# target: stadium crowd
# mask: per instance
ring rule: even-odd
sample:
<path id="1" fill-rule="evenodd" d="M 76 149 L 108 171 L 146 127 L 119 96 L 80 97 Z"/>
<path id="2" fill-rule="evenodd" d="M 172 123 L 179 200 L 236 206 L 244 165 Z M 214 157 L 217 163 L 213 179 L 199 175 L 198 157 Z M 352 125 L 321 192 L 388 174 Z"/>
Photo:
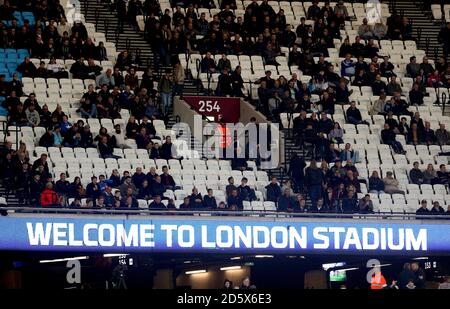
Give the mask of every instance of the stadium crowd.
<path id="1" fill-rule="evenodd" d="M 198 17 L 193 5 L 208 7 L 211 2 L 185 3 L 186 13 L 178 5 L 173 15 L 166 11 L 158 19 L 159 7 L 156 1 L 131 1 L 124 12 L 123 1 L 117 1 L 118 18 L 134 25 L 138 13 L 144 12 L 147 17 L 145 27 L 158 63 L 176 66 L 173 75 L 168 71 L 157 81 L 150 68 L 145 71 L 140 82 L 136 72 L 136 58 L 126 51 L 120 52 L 113 68 L 105 71 L 95 62 L 108 60 L 102 41 L 96 47 L 81 22 L 68 25 L 59 4 L 55 1 L 37 1 L 45 8 L 24 6 L 35 14 L 37 23 L 28 26 L 26 22 L 20 31 L 29 41 L 21 47 L 14 27 L 3 31 L 5 48 L 27 48 L 31 57 L 50 59 L 49 63 L 42 62 L 38 69 L 27 56 L 17 69 L 22 77 L 68 77 L 96 80 L 81 98 L 78 111 L 83 118 L 121 118 L 121 109 L 130 110 L 131 116 L 126 120 L 126 128 L 116 124 L 112 133 L 101 127 L 99 132 L 91 132 L 89 125 L 82 120 L 72 124 L 60 105 L 53 112 L 45 105 L 41 106 L 32 92 L 24 103 L 20 101 L 23 91 L 19 76 L 15 74 L 9 83 L 0 75 L 0 88 L 5 99 L 2 105 L 7 111 L 9 125 L 45 127 L 46 131 L 39 140 L 39 147 L 96 147 L 102 159 L 118 158 L 113 149 L 127 147 L 125 139 L 136 140 L 137 148 L 148 150 L 150 159 L 174 159 L 170 136 L 163 143 L 154 141 L 159 138 L 151 121 L 168 115 L 172 94 L 181 92 L 184 69 L 180 66 L 178 55 L 188 51 L 206 54 L 201 63 L 201 72 L 220 73 L 217 94 L 242 96 L 243 81 L 240 67 L 232 68 L 226 55 L 263 55 L 264 63 L 277 65 L 276 57 L 281 54 L 281 46 L 290 48 L 288 64 L 313 77 L 310 82 L 301 82 L 295 73 L 288 79 L 282 76 L 273 80 L 270 70 L 259 80 L 258 99 L 260 109 L 270 118 L 279 119 L 282 112 L 301 113 L 292 121 L 298 147 L 309 146 L 313 159 L 307 169 L 303 158 L 293 157 L 289 173 L 292 179 L 280 185 L 274 176 L 266 187 L 266 201 L 275 202 L 279 211 L 298 212 L 373 213 L 373 205 L 368 194 L 358 200 L 361 187 L 355 163 L 359 161 L 359 153 L 348 143 L 342 151 L 335 146 L 343 141 L 343 131 L 340 124 L 330 119 L 336 105 L 349 105 L 346 111 L 346 122 L 352 124 L 368 124 L 362 118 L 355 101 L 350 100 L 349 85 L 371 86 L 374 95 L 380 96 L 371 113 L 375 115 L 386 115 L 386 123 L 381 135 L 383 143 L 390 145 L 396 153 L 406 153 L 394 135 L 403 134 L 410 145 L 446 145 L 450 143 L 450 134 L 443 123 L 435 133 L 419 114 L 410 114 L 408 106 L 423 104 L 426 85 L 449 85 L 450 70 L 443 57 L 434 67 L 425 56 L 419 65 L 413 56 L 406 67 L 407 75 L 415 80 L 407 103 L 401 96 L 402 91 L 388 57 L 379 63 L 375 39 L 413 39 L 407 18 L 394 14 L 383 24 L 370 25 L 364 19 L 354 43 L 345 38 L 338 54 L 343 57 L 340 74 L 334 72 L 334 66 L 325 60 L 334 38 L 341 38 L 340 30 L 348 19 L 342 0 L 332 9 L 328 1 L 320 8 L 315 0 L 296 30 L 286 23 L 282 8 L 276 13 L 266 0 L 259 4 L 255 0 L 247 7 L 243 18 L 234 18 L 232 1 L 222 1 L 222 10 L 208 22 L 203 13 Z M 10 143 L 6 143 L 0 156 L 3 181 L 17 191 L 20 202 L 43 206 L 118 208 L 138 208 L 138 199 L 153 200 L 149 209 L 175 208 L 174 202 L 164 195 L 165 191 L 178 188 L 166 165 L 158 176 L 152 167 L 146 174 L 141 168 L 121 174 L 115 169 L 111 175 L 95 175 L 85 188 L 78 177 L 69 182 L 65 173 L 60 174 L 57 181 L 50 173 L 46 153 L 32 163 L 24 143 L 15 151 Z M 191 195 L 184 199 L 179 209 L 219 209 L 242 210 L 245 202 L 257 201 L 255 193 L 244 177 L 238 186 L 231 176 L 226 191 L 226 202 L 217 203 L 211 189 L 203 197 L 194 186 Z M 398 182 L 389 171 L 383 179 L 374 171 L 367 184 L 370 192 L 402 193 Z M 449 174 L 444 165 L 439 172 L 411 170 L 411 182 L 449 185 Z M 68 73 L 57 65 L 56 58 L 75 60 Z M 399 124 L 392 116 L 410 116 L 410 124 L 405 117 Z M 214 54 L 223 54 L 217 64 L 210 56 Z M 319 95 L 320 101 L 312 103 L 312 95 Z M 161 109 L 157 104 L 156 96 L 161 97 Z M 313 20 L 315 26 L 307 25 L 306 20 Z M 443 212 L 438 206 L 430 211 Z M 57 9 L 47 10 L 45 5 L 53 6 Z M 311 206 L 307 206 L 306 197 L 311 199 Z M 371 63 L 365 63 L 364 58 L 371 58 Z M 383 82 L 382 78 L 389 78 L 389 83 Z"/>

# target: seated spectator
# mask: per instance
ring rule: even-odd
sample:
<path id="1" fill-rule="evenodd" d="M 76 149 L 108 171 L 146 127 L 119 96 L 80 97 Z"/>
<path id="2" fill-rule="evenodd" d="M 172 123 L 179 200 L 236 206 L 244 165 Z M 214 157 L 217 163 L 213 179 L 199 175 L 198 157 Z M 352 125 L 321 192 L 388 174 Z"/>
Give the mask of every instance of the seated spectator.
<path id="1" fill-rule="evenodd" d="M 411 183 L 415 184 L 420 185 L 424 183 L 424 177 L 423 173 L 419 168 L 419 161 L 418 163 L 417 161 L 413 163 L 413 169 L 410 170 L 409 175 L 409 176 Z"/>
<path id="2" fill-rule="evenodd" d="M 407 137 L 408 134 L 410 130 L 409 126 L 405 117 L 401 117 L 401 121 L 397 128 L 399 133 Z"/>
<path id="3" fill-rule="evenodd" d="M 425 123 L 425 127 L 422 134 L 423 134 L 423 142 L 427 145 L 431 145 L 436 143 L 436 137 L 434 132 L 435 131 L 431 129 L 431 125 L 430 122 L 426 121 Z"/>
<path id="4" fill-rule="evenodd" d="M 428 57 L 424 56 L 421 64 L 420 65 L 420 70 L 423 71 L 424 76 L 427 77 L 431 75 L 434 71 L 434 69 L 432 65 L 428 62 Z"/>
<path id="5" fill-rule="evenodd" d="M 166 189 L 173 190 L 177 189 L 175 182 L 173 178 L 168 172 L 168 168 L 167 166 L 163 166 L 162 169 L 162 174 L 160 175 L 161 179 L 161 183 L 163 184 Z"/>
<path id="6" fill-rule="evenodd" d="M 401 190 L 399 190 L 399 182 L 393 177 L 393 173 L 390 171 L 389 170 L 386 174 L 386 176 L 383 180 L 383 181 L 385 185 L 385 192 L 389 194 L 405 194 L 405 192 Z"/>
<path id="7" fill-rule="evenodd" d="M 433 204 L 433 206 L 431 210 L 430 209 L 430 214 L 435 215 L 443 215 L 445 212 L 443 208 L 444 207 L 441 207 L 438 201 L 434 201 Z"/>
<path id="8" fill-rule="evenodd" d="M 28 125 L 32 127 L 34 127 L 39 126 L 40 122 L 40 116 L 38 112 L 35 108 L 35 105 L 30 105 L 25 111 L 26 117 L 28 121 Z"/>
<path id="9" fill-rule="evenodd" d="M 340 153 L 340 160 L 343 161 L 347 162 L 349 159 L 354 165 L 354 163 L 359 162 L 359 151 L 355 150 L 352 149 L 350 143 L 346 143 L 343 150 Z"/>
<path id="10" fill-rule="evenodd" d="M 238 210 L 243 210 L 243 201 L 241 197 L 238 193 L 238 190 L 234 189 L 233 189 L 230 196 L 229 195 L 227 199 L 228 207 L 231 208 L 235 208 Z"/>
<path id="11" fill-rule="evenodd" d="M 100 209 L 106 208 L 107 207 L 105 203 L 104 197 L 100 195 L 94 202 L 94 207 Z"/>
<path id="12" fill-rule="evenodd" d="M 249 180 L 245 177 L 243 177 L 240 185 L 237 189 L 239 194 L 245 202 L 246 201 L 255 201 L 256 199 L 255 191 L 252 189 L 247 185 L 248 181 Z"/>
<path id="13" fill-rule="evenodd" d="M 40 197 L 40 206 L 43 207 L 55 206 L 57 203 L 59 199 L 57 194 L 53 189 L 53 184 L 49 182 L 45 185 L 45 189 L 41 192 Z"/>
<path id="14" fill-rule="evenodd" d="M 29 77 L 34 78 L 36 75 L 37 68 L 36 67 L 31 61 L 29 57 L 26 57 L 22 63 L 17 67 L 17 71 L 21 73 L 23 77 Z"/>
<path id="15" fill-rule="evenodd" d="M 422 132 L 424 131 L 419 130 L 418 125 L 418 124 L 413 122 L 412 124 L 411 122 L 411 128 L 407 137 L 407 140 L 408 144 L 417 145 L 424 143 L 423 133 Z"/>
<path id="16" fill-rule="evenodd" d="M 120 203 L 120 208 L 123 209 L 131 209 L 138 210 L 138 204 L 137 199 L 132 196 L 125 196 L 127 197 L 123 197 Z"/>
<path id="17" fill-rule="evenodd" d="M 361 87 L 364 86 L 369 86 L 368 76 L 363 69 L 360 69 L 356 70 L 356 75 L 353 81 L 352 80 L 352 85 L 355 86 Z M 358 65 L 358 62 L 357 63 Z M 365 62 L 364 63 L 365 65 Z"/>
<path id="18" fill-rule="evenodd" d="M 383 181 L 379 176 L 377 171 L 373 171 L 371 177 L 369 177 L 369 192 L 372 193 L 379 194 L 383 194 L 385 189 L 385 185 Z"/>
<path id="19" fill-rule="evenodd" d="M 145 127 L 141 127 L 140 131 L 139 132 L 136 136 L 136 144 L 138 149 L 148 149 L 151 141 L 151 139 L 148 133 L 147 134 L 147 130 Z"/>
<path id="20" fill-rule="evenodd" d="M 427 83 L 428 87 L 435 87 L 433 88 L 443 87 L 444 85 L 443 81 L 441 79 L 440 71 L 436 70 L 428 77 Z"/>
<path id="21" fill-rule="evenodd" d="M 293 190 L 291 181 L 289 180 L 287 180 L 283 185 L 281 189 L 284 193 L 287 188 L 290 192 L 291 196 L 295 196 L 294 190 Z"/>
<path id="22" fill-rule="evenodd" d="M 105 190 L 102 194 L 102 195 L 104 202 L 106 208 L 113 208 L 116 200 L 113 194 L 112 193 L 112 187 L 108 185 L 109 186 L 106 186 Z"/>
<path id="23" fill-rule="evenodd" d="M 279 198 L 281 195 L 281 188 L 279 185 L 276 177 L 272 177 L 271 180 L 270 184 L 265 187 L 267 191 L 266 193 L 267 199 L 267 201 L 277 202 Z M 229 203 L 228 203 L 229 205 L 231 204 Z"/>
<path id="24" fill-rule="evenodd" d="M 126 196 L 129 188 L 130 189 L 133 190 L 131 191 L 133 196 L 137 196 L 138 191 L 137 190 L 136 186 L 132 183 L 132 179 L 131 176 L 126 176 L 123 183 L 120 186 L 120 193 L 122 196 Z"/>
<path id="25" fill-rule="evenodd" d="M 163 143 L 159 152 L 162 159 L 166 159 L 167 160 L 176 158 L 176 154 L 175 147 L 172 143 L 171 141 L 171 137 L 169 136 L 167 136 L 165 142 Z"/>
<path id="26" fill-rule="evenodd" d="M 343 130 L 338 122 L 335 122 L 332 130 L 329 132 L 328 137 L 333 143 L 338 144 L 343 143 Z"/>
<path id="27" fill-rule="evenodd" d="M 215 73 L 216 71 L 216 65 L 212 56 L 210 52 L 207 52 L 205 56 L 201 61 L 200 66 L 201 72 L 204 73 Z"/>
<path id="28" fill-rule="evenodd" d="M 374 115 L 384 115 L 385 113 L 386 95 L 386 94 L 383 90 L 380 94 L 380 96 L 373 104 L 370 110 L 370 114 L 373 116 Z"/>
<path id="29" fill-rule="evenodd" d="M 39 140 L 39 146 L 44 147 L 51 147 L 55 146 L 55 138 L 53 134 L 53 131 L 51 127 L 48 127 L 46 133 L 43 134 Z"/>
<path id="30" fill-rule="evenodd" d="M 388 56 L 384 56 L 383 58 L 383 62 L 380 65 L 380 72 L 382 77 L 391 78 L 389 77 L 396 76 L 393 69 L 395 68 L 393 64 L 389 61 L 389 57 Z"/>
<path id="31" fill-rule="evenodd" d="M 439 129 L 436 130 L 435 135 L 436 141 L 438 145 L 449 145 L 450 143 L 450 132 L 447 130 L 446 130 L 444 122 L 439 124 Z"/>
<path id="32" fill-rule="evenodd" d="M 381 40 L 386 38 L 387 36 L 387 26 L 385 25 L 380 21 L 376 23 L 375 24 L 373 27 L 373 35 L 376 39 Z"/>
<path id="33" fill-rule="evenodd" d="M 381 95 L 381 93 L 386 92 L 387 92 L 387 87 L 385 82 L 381 79 L 381 75 L 380 74 L 376 74 L 375 77 L 375 81 L 371 84 L 373 95 Z"/>
<path id="34" fill-rule="evenodd" d="M 71 204 L 70 202 L 69 208 L 80 208 L 82 207 L 81 200 L 77 198 L 75 198 L 72 202 Z"/>
<path id="35" fill-rule="evenodd" d="M 203 207 L 207 209 L 217 209 L 217 204 L 216 199 L 213 194 L 213 189 L 208 189 L 207 191 L 207 195 L 204 195 L 203 200 Z"/>
<path id="36" fill-rule="evenodd" d="M 347 170 L 346 175 L 344 179 L 344 183 L 346 187 L 352 186 L 354 187 L 356 192 L 359 193 L 361 192 L 361 188 L 359 180 L 357 178 L 357 174 L 350 170 Z"/>
<path id="37" fill-rule="evenodd" d="M 318 123 L 318 128 L 319 132 L 326 134 L 329 134 L 330 132 L 333 128 L 334 124 L 333 122 L 328 116 L 325 112 L 321 112 L 320 115 L 320 119 Z"/>
<path id="38" fill-rule="evenodd" d="M 341 76 L 351 77 L 355 75 L 355 64 L 351 58 L 351 53 L 350 55 L 349 53 L 345 55 L 345 59 L 341 62 Z"/>
<path id="39" fill-rule="evenodd" d="M 180 204 L 179 209 L 184 209 L 182 210 L 190 209 L 191 207 L 190 202 L 190 198 L 188 197 L 184 197 L 183 202 L 184 203 Z"/>
<path id="40" fill-rule="evenodd" d="M 420 105 L 424 104 L 424 96 L 423 92 L 419 89 L 419 84 L 415 83 L 414 82 L 412 90 L 409 93 L 410 103 L 414 105 Z"/>
<path id="41" fill-rule="evenodd" d="M 101 194 L 100 188 L 97 181 L 97 177 L 96 176 L 92 176 L 94 177 L 91 177 L 91 183 L 89 183 L 86 187 L 86 194 L 87 198 L 92 198 L 90 199 L 96 200 Z"/>
<path id="42" fill-rule="evenodd" d="M 439 167 L 439 171 L 437 171 L 437 175 L 438 181 L 440 184 L 448 185 L 449 183 L 450 174 L 449 173 L 446 168 L 445 164 L 441 164 Z"/>
<path id="43" fill-rule="evenodd" d="M 84 59 L 85 58 L 81 57 L 74 63 L 73 63 L 70 69 L 70 73 L 72 73 L 73 78 L 81 79 L 85 79 L 90 78 L 89 74 L 89 70 L 88 66 L 84 64 Z"/>
<path id="44" fill-rule="evenodd" d="M 115 85 L 115 81 L 113 75 L 112 76 L 112 71 L 111 69 L 107 69 L 105 73 L 103 73 L 98 76 L 96 81 L 97 87 L 101 87 L 101 86 L 105 85 L 109 88 L 107 89 L 112 89 Z"/>
<path id="45" fill-rule="evenodd" d="M 433 184 L 431 185 L 438 183 L 437 173 L 436 172 L 434 169 L 434 168 L 433 164 L 428 164 L 426 169 L 423 173 L 424 183 L 427 184 Z"/>
<path id="46" fill-rule="evenodd" d="M 415 123 L 417 124 L 418 129 L 422 131 L 425 128 L 424 123 L 420 116 L 420 114 L 419 112 L 415 112 L 414 115 L 414 117 L 412 117 L 410 123 L 410 127 L 412 127 L 412 124 Z"/>
<path id="47" fill-rule="evenodd" d="M 285 188 L 283 191 L 283 195 L 282 195 L 278 198 L 277 209 L 278 211 L 283 212 L 293 212 L 295 206 L 295 201 L 291 192 L 289 188 Z"/>
<path id="48" fill-rule="evenodd" d="M 148 200 L 152 198 L 152 189 L 148 180 L 146 179 L 142 181 L 142 185 L 138 188 L 138 192 L 137 197 L 139 199 L 143 199 Z"/>
<path id="49" fill-rule="evenodd" d="M 358 34 L 362 39 L 367 40 L 373 38 L 374 36 L 372 28 L 373 27 L 369 25 L 368 22 L 367 18 L 364 18 L 363 20 L 363 24 L 358 27 Z"/>
<path id="50" fill-rule="evenodd" d="M 98 112 L 96 103 L 95 102 L 97 101 L 92 101 L 88 98 L 87 98 L 80 100 L 81 105 L 79 109 L 78 110 L 83 118 L 97 118 Z"/>
<path id="51" fill-rule="evenodd" d="M 167 209 L 165 205 L 161 202 L 161 197 L 156 195 L 152 203 L 149 204 L 149 210 Z"/>
<path id="52" fill-rule="evenodd" d="M 422 200 L 421 202 L 421 206 L 416 212 L 417 215 L 428 215 L 430 214 L 430 210 L 428 209 L 427 202 L 426 200 Z"/>
<path id="53" fill-rule="evenodd" d="M 203 199 L 201 195 L 196 187 L 194 187 L 190 196 L 189 196 L 191 208 L 196 208 L 196 209 L 204 207 L 203 206 Z"/>
<path id="54" fill-rule="evenodd" d="M 222 73 L 224 69 L 227 69 L 228 72 L 231 71 L 231 63 L 229 59 L 228 59 L 226 54 L 222 54 L 221 60 L 220 58 L 217 65 L 217 70 Z"/>
<path id="55" fill-rule="evenodd" d="M 420 65 L 416 62 L 416 58 L 417 57 L 414 56 L 410 57 L 410 62 L 406 67 L 407 74 L 405 75 L 408 77 L 415 78 L 419 75 L 420 71 Z"/>
<path id="56" fill-rule="evenodd" d="M 311 213 L 328 213 L 329 211 L 325 204 L 324 206 L 324 201 L 323 197 L 319 197 L 321 198 L 318 198 L 316 203 L 311 208 L 309 211 Z"/>
<path id="57" fill-rule="evenodd" d="M 58 195 L 59 196 L 65 196 L 65 197 L 69 196 L 70 186 L 70 182 L 66 180 L 66 175 L 65 173 L 61 173 L 60 175 L 60 179 L 55 183 L 55 191 Z"/>
<path id="58" fill-rule="evenodd" d="M 51 77 L 59 79 L 64 78 L 68 78 L 69 76 L 67 72 L 65 70 L 63 65 L 56 62 L 56 58 L 52 57 L 47 65 L 47 68 L 46 68 L 48 75 L 48 77 Z"/>
<path id="59" fill-rule="evenodd" d="M 306 204 L 306 200 L 302 194 L 297 194 L 295 201 L 295 203 L 293 206 L 293 212 L 300 213 L 305 213 L 309 211 Z M 289 208 L 288 211 L 289 213 Z"/>
<path id="60" fill-rule="evenodd" d="M 356 196 L 353 190 L 348 190 L 347 196 L 343 199 L 342 204 L 342 209 L 344 213 L 353 213 L 357 211 L 358 209 L 358 201 Z"/>
<path id="61" fill-rule="evenodd" d="M 348 104 L 350 95 L 353 93 L 353 90 L 349 91 L 345 80 L 343 80 L 339 82 L 339 86 L 336 89 L 336 94 L 335 96 L 337 105 L 338 104 Z"/>
<path id="62" fill-rule="evenodd" d="M 166 190 L 164 186 L 161 182 L 161 177 L 158 175 L 156 175 L 151 185 L 152 189 L 152 196 L 154 197 L 159 195 L 159 196 L 163 197 Z"/>
<path id="63" fill-rule="evenodd" d="M 401 143 L 396 140 L 395 133 L 388 123 L 384 123 L 384 128 L 381 133 L 381 139 L 383 143 L 391 146 L 395 153 L 401 154 L 405 154 L 406 152 L 401 144 Z"/>
<path id="64" fill-rule="evenodd" d="M 234 183 L 234 179 L 233 177 L 229 177 L 228 180 L 228 185 L 226 187 L 226 194 L 227 196 L 231 195 L 232 190 L 237 190 L 237 188 Z"/>
<path id="65" fill-rule="evenodd" d="M 358 206 L 358 212 L 361 213 L 373 213 L 373 204 L 370 198 L 370 194 L 366 194 L 363 199 L 360 200 Z"/>
<path id="66" fill-rule="evenodd" d="M 359 124 L 363 124 L 368 125 L 370 124 L 366 121 L 362 120 L 362 116 L 359 110 L 356 106 L 356 102 L 354 101 L 352 101 L 349 108 L 347 109 L 346 113 L 347 121 L 352 124 L 356 125 Z"/>
<path id="67" fill-rule="evenodd" d="M 147 176 L 142 172 L 142 168 L 141 167 L 137 167 L 134 174 L 133 173 L 132 179 L 131 179 L 136 188 L 139 189 L 142 187 L 143 183 L 143 181 L 147 179 Z"/>
<path id="68" fill-rule="evenodd" d="M 392 76 L 390 79 L 390 81 L 387 86 L 387 95 L 391 96 L 395 94 L 397 92 L 401 93 L 402 91 L 402 89 L 399 83 L 397 82 L 396 77 L 397 76 Z"/>
<path id="69" fill-rule="evenodd" d="M 116 155 L 113 155 L 113 149 L 109 144 L 108 146 L 107 138 L 106 136 L 102 136 L 99 143 L 98 144 L 98 149 L 101 157 L 104 159 L 110 158 L 119 159 L 120 157 Z"/>

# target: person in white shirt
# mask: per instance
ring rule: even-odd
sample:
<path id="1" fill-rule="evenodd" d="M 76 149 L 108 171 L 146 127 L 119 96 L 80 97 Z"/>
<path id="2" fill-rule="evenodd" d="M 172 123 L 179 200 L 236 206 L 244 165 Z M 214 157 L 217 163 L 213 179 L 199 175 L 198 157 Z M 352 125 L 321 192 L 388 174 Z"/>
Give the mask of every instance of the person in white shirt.
<path id="1" fill-rule="evenodd" d="M 64 69 L 63 65 L 57 63 L 55 58 L 51 58 L 49 63 L 47 65 L 47 71 L 53 76 L 51 77 L 60 78 L 68 78 L 68 74 Z"/>
<path id="2" fill-rule="evenodd" d="M 126 144 L 125 139 L 126 141 L 125 134 L 122 132 L 121 127 L 118 123 L 114 127 L 115 131 L 111 134 L 114 138 L 115 136 L 117 147 L 122 148 L 131 148 Z"/>
<path id="3" fill-rule="evenodd" d="M 58 26 L 57 27 L 57 31 L 60 36 L 63 37 L 65 31 L 66 32 L 67 32 L 69 36 L 71 35 L 71 31 L 72 27 L 69 25 L 64 17 L 62 17 L 60 22 Z"/>

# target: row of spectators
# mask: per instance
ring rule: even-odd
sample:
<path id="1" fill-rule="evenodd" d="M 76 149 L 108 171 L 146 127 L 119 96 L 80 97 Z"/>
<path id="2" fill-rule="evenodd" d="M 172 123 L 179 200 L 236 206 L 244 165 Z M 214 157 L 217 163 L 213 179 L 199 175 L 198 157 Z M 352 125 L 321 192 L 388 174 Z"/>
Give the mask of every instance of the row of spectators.
<path id="1" fill-rule="evenodd" d="M 321 8 L 316 1 L 308 10 L 306 17 L 301 18 L 301 22 L 295 30 L 287 23 L 284 10 L 275 11 L 266 0 L 259 4 L 255 0 L 246 8 L 244 16 L 235 16 L 233 10 L 235 3 L 226 1 L 222 2 L 222 11 L 208 20 L 205 13 L 197 14 L 194 8 L 202 7 L 203 3 L 185 4 L 186 12 L 182 11 L 181 4 L 177 6 L 173 15 L 168 9 L 160 14 L 158 6 L 149 6 L 145 10 L 140 4 L 137 10 L 132 6 L 128 16 L 129 20 L 135 20 L 136 15 L 142 12 L 147 16 L 145 27 L 147 38 L 151 42 L 154 51 L 167 66 L 179 53 L 194 52 L 220 54 L 250 55 L 254 54 L 263 55 L 267 64 L 275 63 L 275 57 L 281 54 L 280 46 L 292 48 L 295 44 L 304 51 L 302 62 L 311 61 L 311 57 L 320 53 L 328 55 L 327 47 L 333 47 L 333 39 L 340 39 L 340 31 L 349 19 L 347 10 L 341 0 L 333 9 L 328 1 Z M 356 46 L 360 54 L 371 56 L 373 52 L 373 39 L 383 39 L 387 38 L 407 40 L 411 39 L 412 30 L 408 19 L 394 13 L 387 21 L 387 26 L 380 22 L 371 27 L 365 19 L 358 29 L 359 35 L 365 40 L 369 40 L 368 48 L 361 47 L 358 38 Z M 314 21 L 314 27 L 306 23 L 306 19 Z M 119 14 L 122 18 L 126 18 L 125 14 Z M 138 0 L 132 3 L 140 3 Z"/>
<path id="2" fill-rule="evenodd" d="M 130 69 L 130 73 L 123 77 L 117 67 L 113 73 L 109 69 L 97 77 L 98 91 L 94 85 L 89 85 L 88 90 L 82 97 L 80 101 L 80 107 L 77 111 L 84 118 L 107 118 L 114 119 L 121 118 L 120 110 L 125 109 L 130 111 L 132 115 L 139 120 L 145 117 L 152 119 L 159 118 L 163 115 L 167 115 L 171 105 L 172 93 L 182 94 L 184 76 L 180 82 L 171 74 L 167 73 L 158 80 L 150 68 L 143 74 L 140 83 L 133 68 Z M 67 119 L 63 120 L 65 113 L 59 104 L 54 111 L 49 111 L 47 105 L 40 106 L 34 93 L 30 93 L 23 104 L 19 98 L 24 94 L 22 83 L 15 74 L 11 83 L 4 82 L 4 76 L 0 76 L 0 88 L 6 99 L 2 102 L 2 106 L 8 114 L 8 125 L 25 126 L 41 126 L 53 129 L 57 126 L 61 126 L 63 122 L 67 123 Z M 157 94 L 161 97 L 162 104 L 160 110 L 157 105 Z M 63 126 L 72 126 L 68 124 Z"/>

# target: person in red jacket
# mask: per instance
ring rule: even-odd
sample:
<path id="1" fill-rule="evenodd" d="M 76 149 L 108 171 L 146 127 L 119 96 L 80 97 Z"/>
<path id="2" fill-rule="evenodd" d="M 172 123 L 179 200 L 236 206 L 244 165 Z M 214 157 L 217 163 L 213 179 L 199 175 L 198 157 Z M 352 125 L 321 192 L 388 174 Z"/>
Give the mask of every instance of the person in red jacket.
<path id="1" fill-rule="evenodd" d="M 53 189 L 53 184 L 48 182 L 45 188 L 42 192 L 40 198 L 40 203 L 42 207 L 45 207 L 57 205 L 59 200 L 57 194 Z"/>

